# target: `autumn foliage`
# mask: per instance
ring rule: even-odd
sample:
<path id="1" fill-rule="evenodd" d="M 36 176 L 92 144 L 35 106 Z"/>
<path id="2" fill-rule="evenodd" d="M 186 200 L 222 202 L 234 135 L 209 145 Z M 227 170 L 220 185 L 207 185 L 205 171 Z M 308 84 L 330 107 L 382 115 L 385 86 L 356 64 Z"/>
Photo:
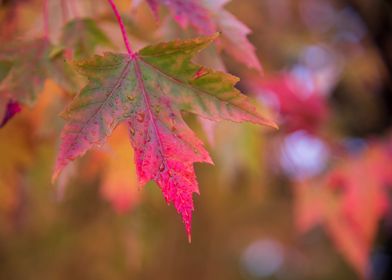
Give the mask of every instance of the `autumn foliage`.
<path id="1" fill-rule="evenodd" d="M 285 4 L 272 1 L 188 0 L 121 0 L 89 1 L 14 0 L 0 2 L 0 224 L 0 259 L 10 257 L 16 245 L 5 246 L 3 255 L 1 241 L 19 244 L 13 233 L 23 233 L 35 239 L 37 228 L 51 232 L 50 228 L 61 221 L 62 210 L 55 207 L 54 214 L 41 209 L 55 197 L 58 205 L 71 205 L 99 213 L 111 213 L 93 194 L 83 198 L 84 189 L 92 189 L 113 207 L 115 214 L 109 220 L 98 215 L 92 224 L 116 228 L 121 222 L 107 223 L 122 216 L 133 223 L 132 229 L 117 230 L 123 246 L 130 246 L 123 276 L 108 276 L 104 279 L 121 279 L 130 273 L 150 280 L 162 272 L 162 279 L 183 279 L 180 268 L 175 272 L 153 267 L 153 252 L 165 254 L 177 240 L 178 227 L 171 220 L 174 213 L 166 213 L 153 190 L 158 187 L 166 203 L 173 206 L 181 217 L 190 242 L 193 222 L 193 249 L 208 243 L 209 263 L 225 255 L 224 247 L 229 244 L 242 269 L 233 271 L 233 266 L 227 264 L 196 272 L 198 279 L 214 279 L 215 268 L 218 275 L 242 275 L 251 279 L 278 276 L 287 280 L 291 270 L 300 279 L 346 279 L 350 277 L 375 279 L 387 270 L 375 265 L 374 256 L 385 241 L 380 236 L 392 234 L 392 229 L 388 227 L 392 178 L 392 142 L 389 106 L 391 90 L 388 55 L 380 42 L 372 36 L 373 28 L 360 1 L 349 1 L 341 7 L 329 1 L 296 0 Z M 326 265 L 315 256 L 317 272 L 305 269 L 319 250 L 330 260 L 336 251 L 345 261 Z M 4 265 L 5 276 L 19 275 L 23 278 L 24 272 L 16 272 L 19 262 Z M 177 261 L 187 263 L 189 255 L 178 246 Z M 310 249 L 301 248 L 313 235 L 321 240 Z M 109 241 L 101 246 L 104 255 L 116 244 Z M 146 273 L 139 264 L 142 260 L 152 264 Z M 329 241 L 336 248 L 329 252 L 321 250 Z M 46 276 L 61 279 L 55 270 L 48 270 Z M 72 230 L 81 228 L 80 224 L 70 222 Z M 84 236 L 79 244 L 89 246 Z M 41 213 L 47 223 L 39 223 Z M 73 221 L 78 215 L 72 214 L 68 220 Z M 347 263 L 353 272 L 340 263 Z M 161 226 L 167 222 L 171 229 Z M 38 186 L 51 186 L 44 190 Z"/>

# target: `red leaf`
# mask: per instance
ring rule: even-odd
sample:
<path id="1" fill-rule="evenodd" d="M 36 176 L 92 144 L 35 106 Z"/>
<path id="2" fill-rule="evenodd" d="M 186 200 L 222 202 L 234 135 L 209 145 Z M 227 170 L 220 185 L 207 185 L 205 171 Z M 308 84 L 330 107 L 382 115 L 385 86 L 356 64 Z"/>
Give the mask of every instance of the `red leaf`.
<path id="1" fill-rule="evenodd" d="M 222 48 L 235 59 L 249 67 L 257 70 L 262 71 L 261 65 L 257 57 L 254 47 L 247 37 L 252 31 L 232 14 L 223 8 L 231 0 L 203 0 L 199 1 L 193 0 L 147 0 L 148 3 L 155 16 L 158 17 L 158 12 L 159 4 L 166 6 L 170 11 L 176 21 L 182 28 L 186 28 L 189 24 L 196 29 L 199 34 L 208 35 L 218 31 L 222 33 Z"/>
<path id="2" fill-rule="evenodd" d="M 80 72 L 89 78 L 89 83 L 73 101 L 63 114 L 67 121 L 62 133 L 62 140 L 54 174 L 54 179 L 68 163 L 80 156 L 95 145 L 102 145 L 118 124 L 125 122 L 129 127 L 131 142 L 135 152 L 136 168 L 140 184 L 153 180 L 159 185 L 167 202 L 173 204 L 181 215 L 187 232 L 190 237 L 193 204 L 192 195 L 199 192 L 193 166 L 194 162 L 212 163 L 209 155 L 202 143 L 194 134 L 182 118 L 181 111 L 186 111 L 216 121 L 225 119 L 238 122 L 249 121 L 263 125 L 276 126 L 273 122 L 263 118 L 259 110 L 251 104 L 247 97 L 234 88 L 237 78 L 225 73 L 205 68 L 200 75 L 196 75 L 202 67 L 191 62 L 192 57 L 215 39 L 217 35 L 189 40 L 179 40 L 146 47 L 133 56 L 109 53 L 89 59 L 74 62 Z"/>
<path id="3" fill-rule="evenodd" d="M 210 16 L 208 10 L 203 7 L 197 0 L 147 0 L 147 2 L 156 17 L 158 17 L 158 5 L 159 3 L 168 7 L 172 15 L 177 22 L 182 28 L 186 28 L 189 24 L 198 30 L 200 34 L 208 35 L 216 31 L 215 25 Z"/>
<path id="4" fill-rule="evenodd" d="M 329 111 L 325 99 L 318 91 L 314 81 L 310 80 L 311 86 L 308 88 L 292 74 L 288 73 L 283 73 L 275 76 L 267 77 L 263 79 L 254 78 L 247 81 L 250 91 L 255 92 L 262 99 L 266 100 L 270 99 L 280 113 L 282 118 L 283 126 L 289 131 L 301 130 L 302 129 L 311 132 L 316 132 L 328 117 Z"/>
<path id="5" fill-rule="evenodd" d="M 303 232 L 320 223 L 323 224 L 337 247 L 361 276 L 367 275 L 369 266 L 369 256 L 373 243 L 380 219 L 386 214 L 388 204 L 386 188 L 392 181 L 392 153 L 386 146 L 379 144 L 373 144 L 360 155 L 349 158 L 334 168 L 322 178 L 298 183 L 295 187 L 296 207 L 296 217 L 298 228 Z"/>

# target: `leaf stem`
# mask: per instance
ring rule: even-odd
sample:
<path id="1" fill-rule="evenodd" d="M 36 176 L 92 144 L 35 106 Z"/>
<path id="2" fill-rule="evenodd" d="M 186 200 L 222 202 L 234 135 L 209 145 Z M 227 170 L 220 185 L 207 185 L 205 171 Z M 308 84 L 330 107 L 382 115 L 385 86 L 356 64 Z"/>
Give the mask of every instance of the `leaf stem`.
<path id="1" fill-rule="evenodd" d="M 43 9 L 43 22 L 44 36 L 47 40 L 49 37 L 49 23 L 48 6 L 48 0 L 44 0 Z"/>
<path id="2" fill-rule="evenodd" d="M 129 42 L 128 36 L 127 36 L 125 27 L 118 10 L 113 0 L 108 0 L 109 4 L 110 4 L 115 15 L 121 30 L 121 31 L 125 46 L 130 57 L 133 58 L 136 56 L 135 51 L 134 53 Z"/>

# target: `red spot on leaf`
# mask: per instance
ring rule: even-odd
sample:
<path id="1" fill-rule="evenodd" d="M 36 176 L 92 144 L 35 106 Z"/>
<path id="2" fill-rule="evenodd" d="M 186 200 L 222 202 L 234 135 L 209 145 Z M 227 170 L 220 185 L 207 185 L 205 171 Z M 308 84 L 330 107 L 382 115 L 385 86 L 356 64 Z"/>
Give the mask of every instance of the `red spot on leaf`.
<path id="1" fill-rule="evenodd" d="M 194 78 L 196 79 L 201 77 L 208 73 L 208 70 L 206 68 L 202 67 L 200 67 L 200 69 L 195 73 Z"/>

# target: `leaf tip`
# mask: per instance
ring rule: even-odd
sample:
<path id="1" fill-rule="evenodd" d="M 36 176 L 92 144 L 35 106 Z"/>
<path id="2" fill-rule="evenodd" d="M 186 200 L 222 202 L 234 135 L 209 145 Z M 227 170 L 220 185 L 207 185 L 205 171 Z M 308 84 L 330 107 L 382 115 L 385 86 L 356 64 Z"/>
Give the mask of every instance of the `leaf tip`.
<path id="1" fill-rule="evenodd" d="M 52 185 L 53 184 L 55 184 L 59 177 L 64 167 L 64 165 L 60 165 L 57 160 L 57 162 L 54 169 L 51 180 Z"/>
<path id="2" fill-rule="evenodd" d="M 201 40 L 205 45 L 206 46 L 213 42 L 214 41 L 218 38 L 220 37 L 221 33 L 222 32 L 216 32 L 210 35 L 204 36 L 202 36 L 194 39 L 199 40 Z"/>
<path id="3" fill-rule="evenodd" d="M 52 175 L 51 179 L 51 183 L 54 184 L 55 184 L 55 183 L 57 180 L 59 176 L 61 171 L 57 169 L 56 168 Z"/>
<path id="4" fill-rule="evenodd" d="M 206 37 L 209 42 L 213 42 L 214 41 L 222 35 L 222 32 L 220 31 L 218 31 L 208 36 L 206 36 Z"/>
<path id="5" fill-rule="evenodd" d="M 274 130 L 279 130 L 280 129 L 278 125 L 278 124 L 273 121 L 270 120 L 268 124 L 266 124 L 270 127 L 276 129 Z"/>
<path id="6" fill-rule="evenodd" d="M 212 37 L 217 38 L 221 36 L 222 34 L 222 32 L 220 31 L 215 32 L 212 36 Z"/>
<path id="7" fill-rule="evenodd" d="M 265 76 L 265 73 L 263 68 L 259 60 L 257 58 L 254 63 L 252 64 L 254 65 L 250 65 L 250 68 L 252 68 L 256 70 L 259 74 L 259 75 L 264 76 Z"/>
<path id="8" fill-rule="evenodd" d="M 7 124 L 14 116 L 22 110 L 22 108 L 18 101 L 9 100 L 6 106 L 5 113 L 2 119 L 1 121 L 0 119 L 0 128 L 1 128 Z"/>
<path id="9" fill-rule="evenodd" d="M 64 110 L 59 113 L 58 112 L 58 116 L 66 120 L 67 120 L 67 119 L 69 116 L 69 111 L 67 106 Z"/>

